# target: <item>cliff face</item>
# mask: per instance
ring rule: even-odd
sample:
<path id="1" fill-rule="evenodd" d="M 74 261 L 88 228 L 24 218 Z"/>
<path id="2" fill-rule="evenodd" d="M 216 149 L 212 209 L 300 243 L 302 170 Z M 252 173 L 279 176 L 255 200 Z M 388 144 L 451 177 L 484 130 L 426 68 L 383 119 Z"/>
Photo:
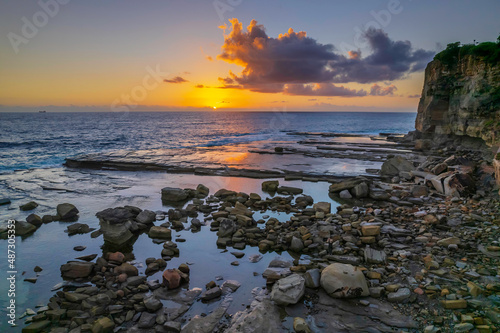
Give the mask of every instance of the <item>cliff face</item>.
<path id="1" fill-rule="evenodd" d="M 485 62 L 482 57 L 467 55 L 452 66 L 443 64 L 440 60 L 434 60 L 429 63 L 425 71 L 425 77 L 422 95 L 419 104 L 415 127 L 420 132 L 427 138 L 445 137 L 456 138 L 457 136 L 464 137 L 481 138 L 488 146 L 495 146 L 500 144 L 500 63 Z"/>

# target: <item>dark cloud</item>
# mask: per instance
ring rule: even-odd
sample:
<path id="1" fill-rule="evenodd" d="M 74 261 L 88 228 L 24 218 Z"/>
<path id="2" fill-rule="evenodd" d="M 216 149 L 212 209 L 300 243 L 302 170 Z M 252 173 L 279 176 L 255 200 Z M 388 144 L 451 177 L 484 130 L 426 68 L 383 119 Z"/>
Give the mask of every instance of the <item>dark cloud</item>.
<path id="1" fill-rule="evenodd" d="M 195 85 L 195 88 L 202 88 L 206 87 L 202 84 L 199 84 Z"/>
<path id="2" fill-rule="evenodd" d="M 397 89 L 398 88 L 394 85 L 390 85 L 386 87 L 383 87 L 377 84 L 374 84 L 370 89 L 370 95 L 375 96 L 385 96 L 390 95 L 392 96 Z"/>
<path id="3" fill-rule="evenodd" d="M 406 97 L 411 98 L 419 98 L 422 96 L 419 94 L 415 94 L 413 95 L 409 95 Z"/>
<path id="4" fill-rule="evenodd" d="M 182 83 L 189 82 L 189 81 L 179 76 L 177 76 L 171 79 L 164 79 L 164 82 L 169 83 Z"/>
<path id="5" fill-rule="evenodd" d="M 319 83 L 315 84 L 287 84 L 285 87 L 283 92 L 286 94 L 293 95 L 318 96 L 332 96 L 353 97 L 357 96 L 359 97 L 368 95 L 366 91 L 362 89 L 358 90 L 346 88 L 342 86 L 337 86 L 333 84 L 327 83 Z"/>
<path id="6" fill-rule="evenodd" d="M 261 92 L 278 92 L 283 91 L 315 94 L 323 91 L 333 94 L 325 96 L 359 96 L 363 92 L 326 84 L 356 82 L 361 84 L 400 79 L 413 72 L 422 70 L 431 59 L 435 52 L 413 49 L 409 41 L 392 41 L 385 32 L 379 29 L 369 29 L 365 34 L 371 52 L 363 58 L 360 50 L 352 50 L 346 55 L 337 54 L 333 45 L 320 43 L 306 35 L 304 31 L 296 32 L 292 29 L 276 38 L 267 35 L 263 26 L 252 20 L 246 31 L 237 19 L 232 19 L 230 31 L 225 37 L 222 52 L 216 58 L 243 67 L 241 74 L 229 73 L 228 78 L 219 78 L 227 88 L 240 88 Z M 315 89 L 307 84 L 325 84 Z M 288 87 L 291 83 L 298 86 Z"/>

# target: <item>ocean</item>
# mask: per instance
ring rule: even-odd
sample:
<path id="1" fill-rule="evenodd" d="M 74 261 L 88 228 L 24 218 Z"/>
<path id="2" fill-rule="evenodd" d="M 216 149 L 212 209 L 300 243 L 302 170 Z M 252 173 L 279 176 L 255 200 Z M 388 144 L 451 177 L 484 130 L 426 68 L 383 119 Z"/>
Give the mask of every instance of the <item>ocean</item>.
<path id="1" fill-rule="evenodd" d="M 414 129 L 415 113 L 349 112 L 217 112 L 139 112 L 117 113 L 110 112 L 96 113 L 0 113 L 0 172 L 8 172 L 19 169 L 44 168 L 61 166 L 65 158 L 81 154 L 101 152 L 110 152 L 123 149 L 136 150 L 221 146 L 260 141 L 288 141 L 294 139 L 285 133 L 290 131 L 340 133 L 376 134 L 383 132 L 394 133 L 405 133 Z"/>

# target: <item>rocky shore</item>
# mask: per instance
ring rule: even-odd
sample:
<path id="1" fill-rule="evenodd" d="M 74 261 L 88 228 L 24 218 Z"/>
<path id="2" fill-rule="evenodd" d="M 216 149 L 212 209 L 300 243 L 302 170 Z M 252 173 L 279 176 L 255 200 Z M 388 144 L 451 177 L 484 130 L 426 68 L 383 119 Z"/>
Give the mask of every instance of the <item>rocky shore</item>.
<path id="1" fill-rule="evenodd" d="M 291 321 L 295 332 L 496 332 L 500 327 L 499 235 L 500 205 L 493 167 L 479 152 L 449 149 L 430 151 L 413 159 L 388 155 L 376 177 L 361 176 L 340 181 L 331 181 L 329 195 L 342 204 L 333 210 L 330 202 L 317 202 L 301 188 L 281 185 L 279 180 L 265 180 L 261 189 L 270 196 L 221 189 L 213 194 L 202 184 L 192 189 L 165 187 L 160 194 L 164 203 L 178 208 L 154 212 L 131 206 L 113 207 L 96 213 L 101 229 L 92 231 L 86 224 L 76 222 L 68 226 L 67 233 L 89 233 L 90 237 L 103 237 L 103 254 L 83 256 L 61 265 L 61 275 L 66 281 L 53 287 L 57 291 L 46 306 L 27 314 L 25 332 L 284 332 L 284 322 Z M 190 285 L 190 258 L 184 258 L 177 245 L 185 239 L 172 236 L 172 230 L 196 230 L 207 228 L 217 234 L 216 245 L 223 251 L 229 251 L 235 256 L 232 266 L 238 266 L 242 260 L 259 261 L 263 255 L 276 255 L 265 271 L 253 273 L 263 277 L 252 292 L 253 297 L 246 309 L 231 314 L 228 309 L 240 286 L 249 282 L 221 279 L 207 280 L 205 285 Z M 147 234 L 156 244 L 163 244 L 163 249 L 142 263 L 131 261 L 130 245 L 142 234 Z M 21 225 L 31 225 L 26 234 L 33 233 L 42 221 L 77 217 L 78 208 L 65 203 L 53 217 L 32 216 Z M 184 314 L 199 301 L 211 305 L 210 312 L 187 318 Z M 287 213 L 290 218 L 280 219 L 264 215 L 273 212 Z M 253 247 L 261 253 L 243 258 L 246 247 Z M 182 258 L 185 264 L 170 266 L 171 258 Z M 277 255 L 286 251 L 296 259 L 290 260 Z M 161 271 L 161 280 L 147 278 Z M 145 275 L 139 274 L 139 265 L 146 265 Z"/>

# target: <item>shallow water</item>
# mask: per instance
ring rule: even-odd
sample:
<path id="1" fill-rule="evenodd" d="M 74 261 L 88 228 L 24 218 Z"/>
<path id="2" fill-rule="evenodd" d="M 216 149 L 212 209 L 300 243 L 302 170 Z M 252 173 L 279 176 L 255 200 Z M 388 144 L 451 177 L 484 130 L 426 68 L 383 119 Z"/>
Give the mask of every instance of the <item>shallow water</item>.
<path id="1" fill-rule="evenodd" d="M 10 206 L 0 206 L 0 217 L 3 221 L 8 218 L 25 219 L 31 212 L 40 215 L 54 213 L 56 203 L 69 202 L 75 204 L 80 211 L 79 223 L 86 223 L 92 228 L 99 228 L 98 220 L 95 216 L 96 212 L 109 207 L 132 205 L 151 210 L 167 210 L 172 207 L 162 205 L 160 192 L 163 187 L 169 186 L 185 188 L 193 188 L 202 183 L 209 187 L 212 193 L 221 188 L 249 193 L 254 192 L 264 197 L 269 195 L 261 191 L 261 180 L 243 178 L 185 175 L 175 175 L 157 172 L 93 171 L 80 171 L 60 169 L 37 169 L 26 172 L 30 177 L 20 176 L 14 180 L 11 175 L 0 180 L 4 186 L 8 183 L 13 198 L 18 197 Z M 64 231 L 69 223 L 65 222 L 53 222 L 41 226 L 33 235 L 23 239 L 17 236 L 17 268 L 19 272 L 27 272 L 22 276 L 18 274 L 16 299 L 18 307 L 18 314 L 22 314 L 28 307 L 33 309 L 37 305 L 44 305 L 53 294 L 50 288 L 62 281 L 59 269 L 60 265 L 79 256 L 95 253 L 102 256 L 102 236 L 95 239 L 90 238 L 90 234 L 68 236 Z M 257 247 L 246 247 L 244 258 L 236 259 L 231 253 L 231 248 L 226 252 L 216 246 L 217 234 L 209 231 L 209 226 L 204 226 L 198 233 L 185 230 L 179 232 L 173 231 L 173 241 L 180 235 L 186 242 L 177 243 L 180 250 L 180 257 L 170 260 L 167 267 L 172 268 L 189 261 L 191 270 L 189 288 L 204 288 L 205 284 L 219 276 L 239 281 L 243 284 L 233 295 L 233 300 L 228 311 L 232 313 L 241 310 L 252 301 L 251 290 L 255 287 L 265 287 L 265 279 L 260 276 L 277 253 L 265 253 L 263 259 L 256 263 L 249 262 L 248 255 L 260 253 Z M 133 253 L 137 262 L 142 263 L 141 274 L 146 269 L 145 259 L 149 257 L 161 258 L 162 244 L 156 244 L 145 234 L 141 234 L 133 245 Z M 317 201 L 331 201 L 333 211 L 338 204 L 328 197 L 328 183 L 322 182 L 313 183 L 309 182 L 280 180 L 281 184 L 300 187 Z M 195 303 L 187 313 L 187 317 L 208 312 L 217 305 L 219 301 L 214 304 Z M 79 191 L 77 192 L 49 191 L 41 189 L 38 184 L 46 184 L 49 179 L 57 179 L 57 187 Z M 20 213 L 17 206 L 30 200 L 35 200 L 41 205 L 33 211 Z M 290 215 L 283 213 L 274 213 L 270 211 L 262 214 L 256 211 L 255 218 L 267 215 L 286 221 Z M 37 265 L 43 268 L 35 285 L 21 280 L 27 277 L 36 277 L 33 268 Z M 82 252 L 73 251 L 73 246 L 82 245 L 88 247 Z M 7 300 L 3 295 L 1 299 L 2 313 L 5 308 Z M 147 279 L 161 279 L 161 271 Z M 0 248 L 6 248 L 6 240 L 0 240 Z M 240 266 L 233 266 L 229 263 L 239 260 Z M 5 281 L 1 280 L 0 287 L 5 290 Z M 292 258 L 290 254 L 283 252 L 282 256 Z M 73 184 L 79 184 L 79 188 L 73 188 Z M 157 221 L 155 225 L 160 225 L 164 221 Z M 254 276 L 252 272 L 258 272 L 259 276 Z M 29 194 L 29 198 L 22 194 Z"/>

